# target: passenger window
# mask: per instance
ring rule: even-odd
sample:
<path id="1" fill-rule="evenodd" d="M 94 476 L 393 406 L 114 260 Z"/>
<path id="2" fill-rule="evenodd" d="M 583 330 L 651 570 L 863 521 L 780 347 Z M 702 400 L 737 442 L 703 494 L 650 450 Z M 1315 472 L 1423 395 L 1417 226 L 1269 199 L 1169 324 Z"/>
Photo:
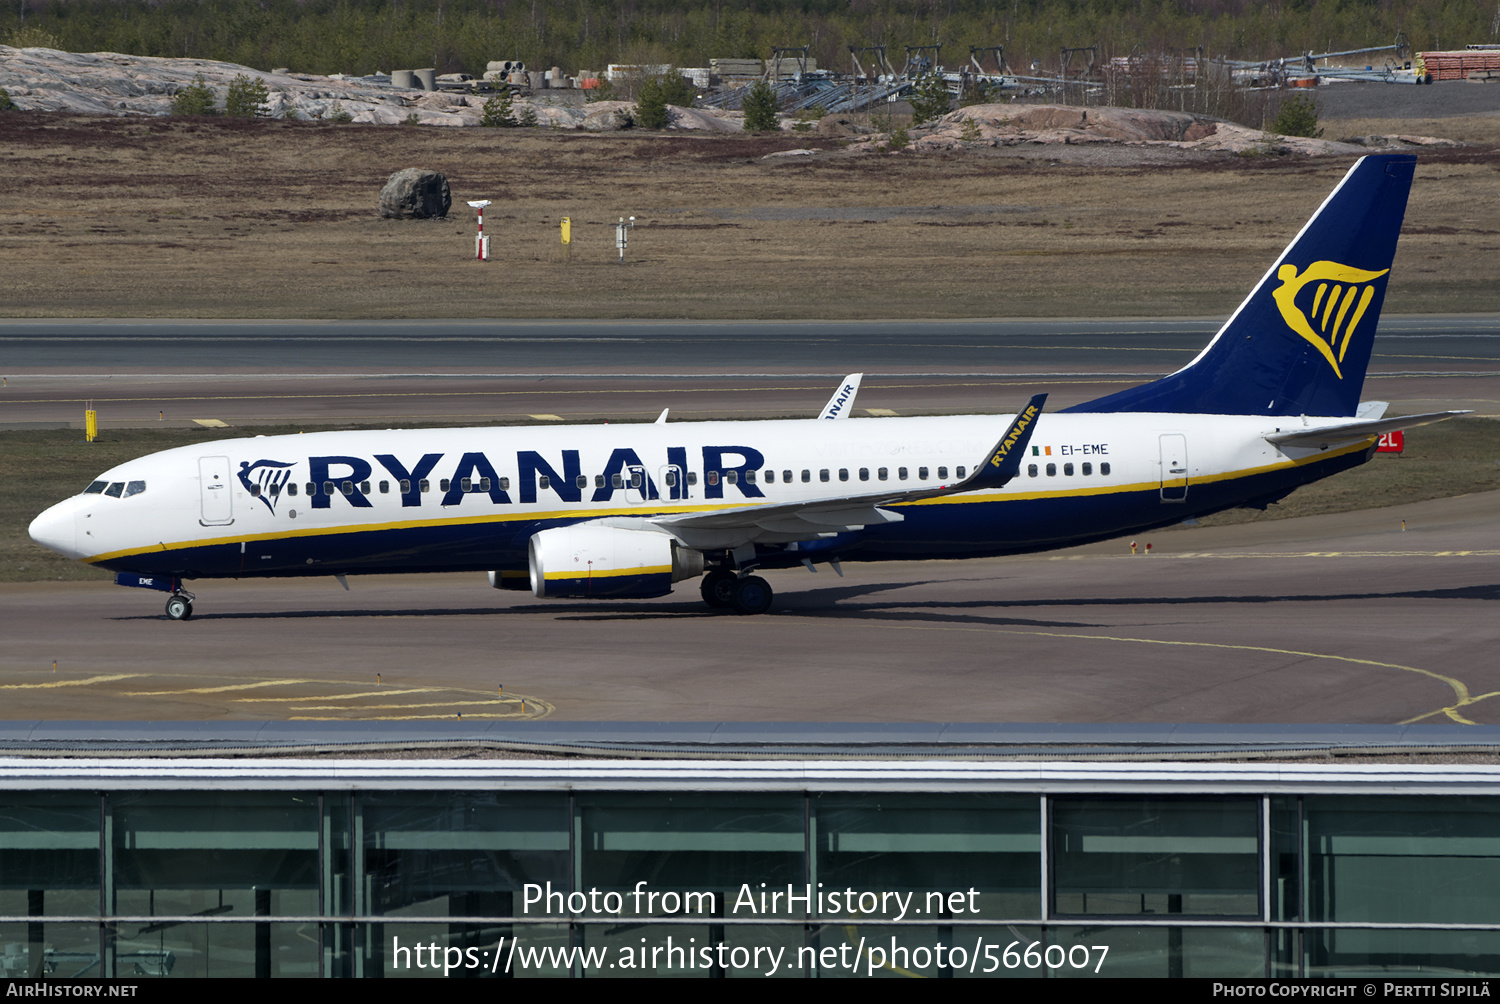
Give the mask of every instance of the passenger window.
<path id="1" fill-rule="evenodd" d="M 755 484 L 757 479 L 757 472 L 753 470 L 747 470 L 745 473 L 746 484 Z"/>
<path id="2" fill-rule="evenodd" d="M 363 481 L 360 485 L 360 493 L 364 495 L 370 494 L 371 490 L 371 483 L 368 481 Z"/>
<path id="3" fill-rule="evenodd" d="M 129 481 L 126 486 L 123 497 L 128 498 L 143 493 L 146 489 L 146 481 Z"/>
<path id="4" fill-rule="evenodd" d="M 729 485 L 735 485 L 738 481 L 738 471 L 729 471 L 725 473 L 724 478 L 725 483 Z"/>
<path id="5" fill-rule="evenodd" d="M 383 480 L 379 482 L 379 492 L 382 494 L 388 494 L 390 490 L 390 482 Z"/>
<path id="6" fill-rule="evenodd" d="M 944 466 L 940 466 L 937 470 L 937 477 L 941 480 L 946 480 L 948 477 L 948 469 Z"/>
<path id="7" fill-rule="evenodd" d="M 923 481 L 928 480 L 929 474 L 929 469 L 925 467 L 918 468 L 918 479 Z"/>
<path id="8" fill-rule="evenodd" d="M 793 483 L 793 472 L 790 470 L 783 470 L 782 475 L 782 479 L 783 483 Z"/>
<path id="9" fill-rule="evenodd" d="M 715 485 L 719 483 L 719 472 L 715 471 L 709 471 L 706 475 L 708 485 Z"/>
<path id="10" fill-rule="evenodd" d="M 801 473 L 801 481 L 804 483 L 811 483 L 811 471 L 805 468 Z"/>
<path id="11" fill-rule="evenodd" d="M 281 485 L 274 483 L 270 487 L 269 493 L 273 498 L 278 496 L 281 491 Z"/>
<path id="12" fill-rule="evenodd" d="M 958 466 L 956 469 L 956 477 L 963 480 L 966 476 L 966 466 Z"/>
<path id="13" fill-rule="evenodd" d="M 604 487 L 605 481 L 604 475 L 600 474 L 595 476 L 594 481 L 594 487 L 597 489 L 601 489 Z"/>
<path id="14" fill-rule="evenodd" d="M 1048 477 L 1055 477 L 1057 474 L 1057 468 L 1055 463 L 1050 463 L 1046 465 L 1046 473 Z"/>
<path id="15" fill-rule="evenodd" d="M 252 483 L 249 488 L 249 494 L 253 497 L 258 497 L 261 492 L 260 486 Z"/>
<path id="16" fill-rule="evenodd" d="M 1028 476 L 1034 478 L 1039 475 L 1039 467 L 1035 464 L 1030 464 L 1028 467 Z"/>
<path id="17" fill-rule="evenodd" d="M 341 492 L 346 496 L 351 496 L 354 492 L 354 484 L 350 481 L 344 481 L 341 485 Z"/>
<path id="18" fill-rule="evenodd" d="M 1092 464 L 1088 462 L 1084 462 L 1081 466 L 1081 474 L 1084 476 L 1088 476 L 1092 474 Z"/>
<path id="19" fill-rule="evenodd" d="M 764 472 L 765 483 L 775 483 L 775 474 L 774 470 L 769 469 Z"/>
<path id="20" fill-rule="evenodd" d="M 421 479 L 419 482 L 419 491 L 424 494 L 430 492 L 430 481 L 427 479 Z"/>
<path id="21" fill-rule="evenodd" d="M 323 485 L 323 494 L 331 497 L 335 490 L 334 482 L 329 481 L 325 481 Z"/>
<path id="22" fill-rule="evenodd" d="M 688 486 L 695 486 L 698 482 L 698 476 L 696 472 L 691 472 L 691 471 L 686 474 Z"/>
<path id="23" fill-rule="evenodd" d="M 586 475 L 579 474 L 576 478 L 576 486 L 580 489 L 585 489 L 588 485 L 588 479 Z M 488 486 L 486 483 L 486 490 L 488 490 Z"/>
<path id="24" fill-rule="evenodd" d="M 538 487 L 541 489 L 550 489 L 550 475 L 538 475 Z"/>
<path id="25" fill-rule="evenodd" d="M 904 467 L 900 467 L 898 470 L 898 479 L 903 481 L 908 479 L 908 469 Z"/>
<path id="26" fill-rule="evenodd" d="M 410 494 L 411 490 L 411 483 L 410 479 L 402 479 L 400 483 L 400 490 L 402 495 Z"/>
<path id="27" fill-rule="evenodd" d="M 826 483 L 830 480 L 830 471 L 827 469 L 820 469 L 819 480 Z"/>
<path id="28" fill-rule="evenodd" d="M 623 475 L 617 473 L 611 476 L 611 484 L 613 489 L 620 489 L 624 487 Z"/>
<path id="29" fill-rule="evenodd" d="M 480 483 L 480 491 L 487 492 L 491 491 L 491 479 L 488 477 L 484 477 Z"/>
<path id="30" fill-rule="evenodd" d="M 868 481 L 870 478 L 870 473 L 868 468 L 860 468 L 858 473 L 859 481 Z"/>
<path id="31" fill-rule="evenodd" d="M 84 494 L 99 494 L 104 492 L 108 484 L 108 481 L 93 481 L 85 490 Z"/>
<path id="32" fill-rule="evenodd" d="M 888 480 L 889 472 L 887 468 L 879 468 L 877 471 L 877 476 L 878 480 L 883 481 Z"/>
<path id="33" fill-rule="evenodd" d="M 510 487 L 510 480 L 506 477 L 499 478 L 498 486 L 501 491 L 508 491 Z"/>
<path id="34" fill-rule="evenodd" d="M 677 486 L 677 475 L 675 470 L 668 470 L 665 474 L 663 479 L 664 483 L 668 488 Z"/>
<path id="35" fill-rule="evenodd" d="M 1074 472 L 1074 465 L 1070 462 L 1063 465 L 1063 472 L 1065 476 L 1073 476 Z"/>
<path id="36" fill-rule="evenodd" d="M 110 484 L 105 490 L 104 494 L 108 496 L 118 498 L 122 495 L 124 487 L 124 482 L 116 482 Z"/>
<path id="37" fill-rule="evenodd" d="M 288 483 L 286 487 L 286 491 L 289 496 L 296 497 L 298 494 L 298 487 L 297 483 Z"/>
<path id="38" fill-rule="evenodd" d="M 305 484 L 305 491 L 307 496 L 311 497 L 317 494 L 317 488 L 316 483 L 309 482 Z"/>
<path id="39" fill-rule="evenodd" d="M 446 494 L 450 489 L 451 485 L 451 480 L 446 478 L 440 480 L 439 489 Z"/>
<path id="40" fill-rule="evenodd" d="M 1107 476 L 1111 473 L 1111 466 L 1109 462 L 1102 462 L 1100 465 L 1100 474 Z"/>
<path id="41" fill-rule="evenodd" d="M 471 478 L 463 478 L 461 481 L 461 490 L 466 493 L 473 491 L 473 483 Z"/>
<path id="42" fill-rule="evenodd" d="M 849 479 L 849 469 L 839 469 L 839 480 L 846 483 Z"/>

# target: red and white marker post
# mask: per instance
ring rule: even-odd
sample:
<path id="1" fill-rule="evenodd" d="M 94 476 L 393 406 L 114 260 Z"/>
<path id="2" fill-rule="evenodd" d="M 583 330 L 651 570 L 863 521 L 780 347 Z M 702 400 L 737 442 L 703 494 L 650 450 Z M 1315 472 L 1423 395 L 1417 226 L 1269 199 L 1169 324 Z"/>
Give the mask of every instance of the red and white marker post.
<path id="1" fill-rule="evenodd" d="M 476 238 L 476 260 L 483 261 L 490 261 L 490 249 L 489 238 L 483 233 L 483 208 L 491 204 L 491 200 L 468 201 L 468 205 L 476 209 L 478 226 L 478 232 Z"/>

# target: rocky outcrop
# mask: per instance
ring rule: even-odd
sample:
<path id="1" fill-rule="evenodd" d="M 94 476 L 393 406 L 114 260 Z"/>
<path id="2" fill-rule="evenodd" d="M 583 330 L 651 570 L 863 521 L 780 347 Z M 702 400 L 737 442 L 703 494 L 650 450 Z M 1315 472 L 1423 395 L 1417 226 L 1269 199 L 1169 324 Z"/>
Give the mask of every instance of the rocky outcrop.
<path id="1" fill-rule="evenodd" d="M 422 219 L 446 216 L 451 206 L 451 196 L 448 181 L 441 173 L 408 167 L 390 176 L 380 195 L 380 211 L 382 217 L 390 219 Z"/>

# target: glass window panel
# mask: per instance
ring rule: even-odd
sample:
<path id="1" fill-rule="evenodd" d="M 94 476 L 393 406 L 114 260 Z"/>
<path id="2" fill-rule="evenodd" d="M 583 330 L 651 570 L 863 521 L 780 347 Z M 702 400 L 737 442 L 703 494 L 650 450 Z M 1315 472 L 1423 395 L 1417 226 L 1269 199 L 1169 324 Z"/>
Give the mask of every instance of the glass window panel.
<path id="1" fill-rule="evenodd" d="M 1304 933 L 1306 976 L 1311 977 L 1365 977 L 1420 976 L 1428 979 L 1453 976 L 1500 976 L 1500 931 L 1381 930 L 1356 929 L 1348 930 L 1310 929 Z"/>
<path id="2" fill-rule="evenodd" d="M 1053 947 L 1051 961 L 1064 961 L 1061 967 L 1049 970 L 1050 977 L 1261 978 L 1266 975 L 1266 934 L 1260 929 L 1170 927 L 1126 928 L 1062 928 L 1049 930 L 1052 943 L 1069 951 L 1067 958 Z M 1071 963 L 1083 961 L 1083 953 L 1076 945 L 1089 948 L 1089 965 L 1080 969 Z M 1101 956 L 1098 947 L 1109 946 L 1097 975 L 1093 971 Z"/>
<path id="3" fill-rule="evenodd" d="M 828 889 L 909 893 L 907 916 L 950 916 L 972 919 L 1040 916 L 1040 843 L 1038 798 L 1030 795 L 959 794 L 938 796 L 914 794 L 867 795 L 825 794 L 815 797 L 817 877 Z M 893 917 L 901 915 L 895 898 L 878 905 L 867 904 L 860 912 Z"/>
<path id="4" fill-rule="evenodd" d="M 179 792 L 130 794 L 110 797 L 113 815 L 114 912 L 127 915 L 186 914 L 208 910 L 235 916 L 256 915 L 269 908 L 273 914 L 316 914 L 317 908 L 319 814 L 316 794 Z"/>
<path id="5" fill-rule="evenodd" d="M 518 793 L 436 792 L 432 793 L 378 793 L 363 797 L 364 856 L 371 897 L 369 911 L 378 914 L 485 916 L 520 916 L 523 905 L 518 893 L 527 882 L 566 888 L 569 827 L 566 794 L 559 792 Z"/>
<path id="6" fill-rule="evenodd" d="M 1314 921 L 1355 921 L 1500 923 L 1500 800 L 1482 797 L 1304 796 L 1306 842 L 1307 919 Z"/>
<path id="7" fill-rule="evenodd" d="M 318 976 L 318 933 L 316 924 L 257 924 L 199 923 L 144 925 L 116 924 L 117 935 L 114 945 L 114 973 L 117 977 L 150 976 L 237 978 L 313 978 Z"/>
<path id="8" fill-rule="evenodd" d="M 1106 798 L 1057 798 L 1053 804 L 1054 910 L 1059 914 L 1117 914 L 1257 915 L 1259 906 L 1258 799 L 1226 799 Z"/>
<path id="9" fill-rule="evenodd" d="M 101 820 L 99 795 L 84 793 L 6 793 L 0 799 L 0 914 L 13 916 L 97 914 L 99 906 L 99 849 Z"/>
<path id="10" fill-rule="evenodd" d="M 505 978 L 508 961 L 517 978 L 568 977 L 568 967 L 558 965 L 557 953 L 567 953 L 570 935 L 566 925 L 527 925 L 514 931 L 520 938 L 512 952 L 512 926 L 508 925 L 404 923 L 393 921 L 370 926 L 361 940 L 365 952 L 363 975 L 395 978 Z"/>
<path id="11" fill-rule="evenodd" d="M 728 794 L 724 793 L 580 794 L 578 848 L 581 889 L 624 892 L 624 914 L 692 916 L 714 910 L 746 918 L 761 915 L 760 889 L 785 891 L 788 882 L 802 889 L 806 882 L 803 801 L 801 795 L 781 793 Z M 779 903 L 765 902 L 766 912 L 776 915 L 801 915 L 801 909 L 788 910 L 784 895 Z M 733 905 L 746 886 L 750 890 L 757 913 Z M 662 894 L 655 900 L 644 894 L 638 901 L 632 892 L 643 881 L 645 892 Z M 712 893 L 712 897 L 687 897 L 689 893 Z"/>
<path id="12" fill-rule="evenodd" d="M 0 924 L 0 979 L 50 979 L 83 978 L 96 979 L 101 976 L 99 928 L 92 924 L 40 923 Z M 86 912 L 97 912 L 97 892 L 92 909 Z"/>

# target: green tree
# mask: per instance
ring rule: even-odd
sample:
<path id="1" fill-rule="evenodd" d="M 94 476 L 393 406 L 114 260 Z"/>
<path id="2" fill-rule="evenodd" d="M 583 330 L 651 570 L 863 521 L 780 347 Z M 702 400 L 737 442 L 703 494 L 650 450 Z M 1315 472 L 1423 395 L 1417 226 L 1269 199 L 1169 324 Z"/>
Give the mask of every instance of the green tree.
<path id="1" fill-rule="evenodd" d="M 950 97 L 946 83 L 940 75 L 934 72 L 921 77 L 914 86 L 908 99 L 913 111 L 912 125 L 919 126 L 938 118 L 949 111 Z"/>
<path id="2" fill-rule="evenodd" d="M 670 70 L 666 75 L 649 77 L 642 82 L 636 104 L 635 120 L 640 127 L 651 129 L 664 129 L 670 124 L 670 117 L 666 106 L 691 107 L 697 95 L 691 83 L 679 74 Z"/>
<path id="3" fill-rule="evenodd" d="M 226 93 L 225 114 L 230 117 L 251 118 L 261 116 L 267 113 L 266 104 L 269 98 L 269 91 L 264 81 L 239 74 L 231 82 Z"/>
<path id="4" fill-rule="evenodd" d="M 778 118 L 779 105 L 775 92 L 769 84 L 764 81 L 759 81 L 753 84 L 743 99 L 742 106 L 744 113 L 744 129 L 748 132 L 776 131 L 779 127 Z"/>
<path id="5" fill-rule="evenodd" d="M 485 102 L 482 113 L 481 125 L 485 127 L 497 127 L 510 128 L 520 125 L 513 112 L 513 96 L 508 86 L 500 83 L 500 90 Z"/>
<path id="6" fill-rule="evenodd" d="M 7 92 L 4 88 L 0 88 L 0 112 L 18 110 Z"/>
<path id="7" fill-rule="evenodd" d="M 1312 95 L 1296 94 L 1283 102 L 1278 112 L 1272 128 L 1273 133 L 1283 136 L 1317 138 L 1323 136 L 1323 129 L 1318 127 L 1318 109 Z"/>
<path id="8" fill-rule="evenodd" d="M 212 89 L 207 85 L 203 73 L 195 75 L 193 83 L 181 89 L 174 95 L 172 103 L 172 115 L 215 115 L 215 95 Z"/>

